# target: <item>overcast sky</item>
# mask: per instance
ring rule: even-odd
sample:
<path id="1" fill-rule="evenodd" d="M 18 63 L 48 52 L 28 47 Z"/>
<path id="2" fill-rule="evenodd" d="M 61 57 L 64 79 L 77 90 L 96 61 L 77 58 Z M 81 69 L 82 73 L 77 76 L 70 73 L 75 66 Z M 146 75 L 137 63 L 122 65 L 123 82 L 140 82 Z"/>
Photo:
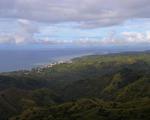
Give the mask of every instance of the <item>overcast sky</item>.
<path id="1" fill-rule="evenodd" d="M 132 44 L 150 44 L 150 0 L 0 0 L 0 45 L 14 45 L 31 44 L 36 45 L 67 44 L 82 44 L 87 45 L 91 44 L 102 45 L 111 45 L 115 44 L 119 45 Z"/>

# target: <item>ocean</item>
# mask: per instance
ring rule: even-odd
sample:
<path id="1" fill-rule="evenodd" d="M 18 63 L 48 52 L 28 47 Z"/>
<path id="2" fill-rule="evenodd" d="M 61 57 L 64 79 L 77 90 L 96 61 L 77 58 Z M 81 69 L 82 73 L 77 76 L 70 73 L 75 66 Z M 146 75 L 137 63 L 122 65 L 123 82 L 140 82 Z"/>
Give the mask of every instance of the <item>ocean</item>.
<path id="1" fill-rule="evenodd" d="M 20 70 L 29 70 L 40 65 L 52 63 L 61 60 L 68 60 L 77 57 L 94 54 L 105 54 L 115 52 L 120 52 L 128 50 L 125 47 L 124 50 L 121 46 L 121 49 L 110 47 L 111 48 L 97 47 L 93 46 L 85 47 L 84 46 L 80 47 L 54 47 L 53 45 L 53 47 L 46 49 L 19 49 L 7 50 L 1 50 L 0 48 L 0 72 L 6 72 Z M 128 51 L 130 50 L 129 48 Z"/>
<path id="2" fill-rule="evenodd" d="M 94 54 L 97 51 L 92 49 L 86 48 L 48 48 L 50 49 L 42 50 L 38 49 L 34 50 L 0 50 L 0 72 L 6 72 L 20 70 L 29 70 L 33 68 L 43 64 L 47 64 L 55 62 L 61 60 L 68 60 L 76 57 L 80 57 L 81 56 Z"/>

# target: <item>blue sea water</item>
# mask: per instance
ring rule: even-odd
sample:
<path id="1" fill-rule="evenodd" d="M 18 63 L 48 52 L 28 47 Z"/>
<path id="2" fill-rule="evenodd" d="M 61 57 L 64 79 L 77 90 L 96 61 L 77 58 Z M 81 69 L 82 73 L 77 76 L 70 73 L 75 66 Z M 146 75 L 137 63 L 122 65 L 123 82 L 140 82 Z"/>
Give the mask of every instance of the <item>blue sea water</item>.
<path id="1" fill-rule="evenodd" d="M 41 49 L 29 50 L 26 49 L 22 50 L 0 50 L 0 72 L 4 72 L 20 70 L 28 70 L 39 65 L 46 64 L 61 60 L 67 60 L 72 58 L 87 55 L 92 54 L 95 52 L 91 49 L 75 48 L 48 48 L 50 49 L 42 50 L 44 49 L 40 50 Z"/>
<path id="2" fill-rule="evenodd" d="M 101 47 L 92 46 L 84 47 L 86 46 L 74 47 L 71 46 L 67 47 L 62 47 L 54 46 L 47 49 L 9 49 L 0 49 L 0 72 L 4 72 L 20 70 L 28 70 L 38 66 L 38 65 L 51 63 L 55 61 L 69 59 L 76 57 L 87 55 L 96 54 L 100 54 L 116 52 L 127 51 L 133 50 L 125 47 L 123 48 L 109 47 L 111 48 Z"/>

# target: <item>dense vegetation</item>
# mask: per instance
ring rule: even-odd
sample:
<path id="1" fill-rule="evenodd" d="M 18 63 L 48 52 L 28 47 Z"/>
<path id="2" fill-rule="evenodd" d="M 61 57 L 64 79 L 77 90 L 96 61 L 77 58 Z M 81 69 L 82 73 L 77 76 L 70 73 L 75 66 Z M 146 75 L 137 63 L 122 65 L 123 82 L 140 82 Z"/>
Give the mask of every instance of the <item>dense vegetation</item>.
<path id="1" fill-rule="evenodd" d="M 145 52 L 123 53 L 119 54 L 99 55 L 86 56 L 81 58 L 74 58 L 72 63 L 64 63 L 56 65 L 50 68 L 36 69 L 31 70 L 33 71 L 19 71 L 8 73 L 0 73 L 0 120 L 68 120 L 150 120 L 150 51 Z"/>

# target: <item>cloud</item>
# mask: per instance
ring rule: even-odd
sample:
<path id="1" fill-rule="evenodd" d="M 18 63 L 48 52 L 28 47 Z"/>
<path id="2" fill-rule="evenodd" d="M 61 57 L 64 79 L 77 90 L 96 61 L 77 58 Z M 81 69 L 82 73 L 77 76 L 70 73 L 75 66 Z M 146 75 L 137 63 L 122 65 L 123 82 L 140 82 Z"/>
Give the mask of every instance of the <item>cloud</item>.
<path id="1" fill-rule="evenodd" d="M 86 29 L 101 27 L 106 27 L 120 24 L 127 20 L 137 18 L 150 18 L 150 13 L 149 15 L 150 7 L 150 1 L 148 0 L 0 0 L 0 17 L 4 18 L 13 18 L 26 19 L 41 22 L 48 22 L 52 24 L 56 23 L 69 22 L 73 22 L 77 23 L 78 27 Z"/>
<path id="2" fill-rule="evenodd" d="M 126 45 L 134 44 L 132 45 L 137 44 L 150 44 L 150 32 L 148 31 L 147 31 L 143 33 L 139 32 L 123 32 L 121 33 L 121 37 L 117 37 L 117 36 L 109 38 L 109 37 L 103 41 L 107 44 L 116 44 L 123 45 L 128 44 Z"/>
<path id="3" fill-rule="evenodd" d="M 35 33 L 38 33 L 38 27 L 34 25 L 31 21 L 23 19 L 19 19 L 18 22 L 19 26 L 20 26 L 18 31 L 15 35 L 15 39 L 17 44 L 20 43 L 26 43 L 24 42 L 29 43 L 34 42 L 34 37 L 33 37 Z"/>
<path id="4" fill-rule="evenodd" d="M 129 42 L 133 43 L 134 42 L 135 43 L 148 42 L 147 35 L 143 34 L 144 33 L 132 32 L 123 32 L 122 34 L 124 37 L 126 41 L 127 42 Z"/>
<path id="5" fill-rule="evenodd" d="M 14 42 L 14 39 L 12 35 L 5 35 L 1 34 L 0 37 L 0 44 L 10 43 L 8 44 L 10 44 Z"/>
<path id="6" fill-rule="evenodd" d="M 18 26 L 19 26 L 16 32 L 9 34 L 11 33 L 6 33 L 0 34 L 0 43 L 3 44 L 1 43 L 6 44 L 4 43 L 13 44 L 22 44 L 31 43 L 35 43 L 36 41 L 34 37 L 34 34 L 37 33 L 38 33 L 38 27 L 33 24 L 32 23 L 31 21 L 23 19 L 18 19 Z"/>
<path id="7" fill-rule="evenodd" d="M 150 31 L 146 31 L 145 33 L 135 32 L 123 32 L 119 35 L 122 37 L 117 36 L 115 32 L 113 32 L 109 33 L 106 37 L 99 39 L 84 38 L 75 40 L 62 40 L 52 39 L 46 38 L 37 42 L 37 43 L 49 45 L 47 44 L 70 44 L 87 45 L 135 45 L 140 44 L 138 45 L 143 44 L 150 44 Z"/>
<path id="8" fill-rule="evenodd" d="M 60 44 L 66 44 L 83 45 L 129 45 L 146 44 L 150 44 L 150 31 L 147 31 L 143 33 L 137 32 L 121 32 L 119 36 L 114 32 L 109 33 L 108 35 L 100 39 L 96 38 L 83 38 L 71 40 L 64 40 L 54 39 L 47 37 L 45 37 L 41 39 L 36 39 L 33 37 L 33 33 L 34 35 L 36 31 L 37 33 L 36 29 L 29 29 L 31 28 L 20 26 L 23 27 L 21 33 L 10 34 L 1 34 L 0 37 L 0 44 L 20 44 L 32 44 L 30 43 L 39 44 L 47 45 Z M 24 25 L 24 21 L 22 21 L 21 21 L 21 25 L 23 23 Z M 22 33 L 23 32 L 24 30 L 24 33 Z M 20 29 L 21 31 L 21 28 Z"/>

